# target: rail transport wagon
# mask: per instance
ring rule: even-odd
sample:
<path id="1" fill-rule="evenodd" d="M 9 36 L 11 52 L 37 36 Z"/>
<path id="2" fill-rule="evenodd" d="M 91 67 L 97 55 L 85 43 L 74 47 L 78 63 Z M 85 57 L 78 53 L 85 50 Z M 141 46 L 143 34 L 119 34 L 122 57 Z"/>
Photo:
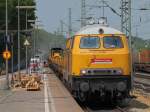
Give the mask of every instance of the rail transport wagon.
<path id="1" fill-rule="evenodd" d="M 139 71 L 150 72 L 150 50 L 148 49 L 144 49 L 140 51 L 134 54 L 134 55 L 136 58 L 135 57 L 136 60 L 134 62 L 134 67 L 136 71 Z"/>

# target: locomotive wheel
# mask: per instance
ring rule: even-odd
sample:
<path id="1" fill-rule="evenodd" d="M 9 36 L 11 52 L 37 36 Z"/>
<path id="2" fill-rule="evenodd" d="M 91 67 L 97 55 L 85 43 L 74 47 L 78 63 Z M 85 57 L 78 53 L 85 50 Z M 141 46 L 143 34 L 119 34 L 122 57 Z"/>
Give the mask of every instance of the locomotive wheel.
<path id="1" fill-rule="evenodd" d="M 129 98 L 125 98 L 123 99 L 117 100 L 117 104 L 121 107 L 127 107 L 129 105 L 130 99 Z"/>
<path id="2" fill-rule="evenodd" d="M 67 81 L 63 78 L 62 80 L 64 85 L 67 85 Z"/>
<path id="3" fill-rule="evenodd" d="M 105 96 L 104 100 L 105 98 L 104 103 L 109 104 L 109 103 L 112 104 L 114 103 L 114 101 L 112 97 L 110 92 L 106 92 L 105 95 Z"/>
<path id="4" fill-rule="evenodd" d="M 79 92 L 78 97 L 81 102 L 86 102 L 87 98 L 87 95 L 85 93 L 81 92 Z"/>

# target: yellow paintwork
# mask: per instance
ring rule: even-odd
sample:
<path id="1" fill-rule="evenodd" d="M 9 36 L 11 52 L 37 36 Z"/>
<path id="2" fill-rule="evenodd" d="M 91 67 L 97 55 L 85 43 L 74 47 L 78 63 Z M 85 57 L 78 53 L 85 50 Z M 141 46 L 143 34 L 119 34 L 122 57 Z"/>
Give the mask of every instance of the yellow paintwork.
<path id="1" fill-rule="evenodd" d="M 50 53 L 49 58 L 50 64 L 53 64 L 58 65 L 58 69 L 57 67 L 58 71 L 62 72 L 63 58 L 61 54 L 62 53 L 59 53 L 56 51 L 57 52 L 53 51 L 52 56 Z"/>
<path id="2" fill-rule="evenodd" d="M 125 36 L 126 35 L 120 35 L 118 34 L 112 36 L 119 36 L 122 38 L 123 45 L 124 43 L 124 48 L 110 49 L 107 48 L 107 49 L 103 47 L 103 37 L 106 36 L 111 36 L 113 35 L 106 35 L 101 34 L 99 35 L 80 35 L 74 36 L 74 39 L 71 39 L 71 38 L 67 40 L 66 48 L 64 52 L 64 54 L 63 63 L 60 64 L 63 64 L 63 70 L 65 73 L 65 75 L 71 75 L 80 76 L 80 70 L 90 68 L 103 68 L 107 69 L 108 68 L 118 68 L 122 69 L 123 73 L 123 75 L 130 75 L 130 56 L 127 39 Z M 83 36 L 97 36 L 100 38 L 100 42 L 101 46 L 99 49 L 81 49 L 79 48 L 80 42 L 81 37 L 85 37 Z M 107 59 L 112 59 L 112 63 L 106 64 L 91 64 L 90 60 L 94 58 Z M 74 42 L 73 46 L 72 48 L 71 42 Z"/>
<path id="3" fill-rule="evenodd" d="M 69 38 L 66 43 L 66 48 L 63 53 L 63 57 L 61 54 L 57 53 L 54 52 L 52 57 L 51 55 L 49 58 L 53 64 L 58 65 L 57 68 L 57 70 L 63 74 L 64 74 L 65 79 L 68 79 L 69 75 L 78 76 L 82 75 L 81 74 L 80 71 L 84 69 L 101 68 L 105 69 L 112 68 L 116 69 L 117 68 L 122 69 L 123 73 L 123 75 L 130 75 L 131 70 L 130 67 L 130 53 L 129 51 L 127 39 L 125 35 L 120 35 L 118 34 L 112 36 L 118 36 L 119 36 L 122 38 L 122 42 L 124 46 L 123 48 L 112 49 L 104 48 L 103 45 L 103 37 L 110 36 L 111 36 L 113 35 L 109 35 L 102 34 L 98 35 L 77 35 L 73 37 L 75 38 Z M 81 49 L 79 48 L 80 42 L 81 37 L 85 37 L 86 36 L 96 36 L 100 38 L 100 43 L 101 45 L 99 49 Z M 112 59 L 112 63 L 109 63 L 91 64 L 91 60 L 95 58 L 98 59 Z M 73 42 L 73 46 L 72 44 Z"/>

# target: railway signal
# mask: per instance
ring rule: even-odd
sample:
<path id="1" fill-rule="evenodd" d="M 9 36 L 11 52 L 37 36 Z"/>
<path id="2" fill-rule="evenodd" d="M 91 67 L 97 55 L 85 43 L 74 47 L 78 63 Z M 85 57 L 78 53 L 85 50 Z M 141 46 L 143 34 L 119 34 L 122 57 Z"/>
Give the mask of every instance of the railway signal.
<path id="1" fill-rule="evenodd" d="M 3 57 L 5 60 L 9 60 L 11 58 L 11 54 L 10 51 L 7 50 L 3 52 Z"/>

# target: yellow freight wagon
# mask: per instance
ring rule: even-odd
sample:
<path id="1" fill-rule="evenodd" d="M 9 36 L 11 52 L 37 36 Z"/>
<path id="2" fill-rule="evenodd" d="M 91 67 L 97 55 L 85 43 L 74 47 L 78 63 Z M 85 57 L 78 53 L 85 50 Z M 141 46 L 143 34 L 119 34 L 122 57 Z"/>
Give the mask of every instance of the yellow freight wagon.
<path id="1" fill-rule="evenodd" d="M 49 64 L 52 69 L 56 72 L 62 73 L 63 59 L 63 49 L 61 48 L 52 48 L 50 51 L 49 60 Z"/>

